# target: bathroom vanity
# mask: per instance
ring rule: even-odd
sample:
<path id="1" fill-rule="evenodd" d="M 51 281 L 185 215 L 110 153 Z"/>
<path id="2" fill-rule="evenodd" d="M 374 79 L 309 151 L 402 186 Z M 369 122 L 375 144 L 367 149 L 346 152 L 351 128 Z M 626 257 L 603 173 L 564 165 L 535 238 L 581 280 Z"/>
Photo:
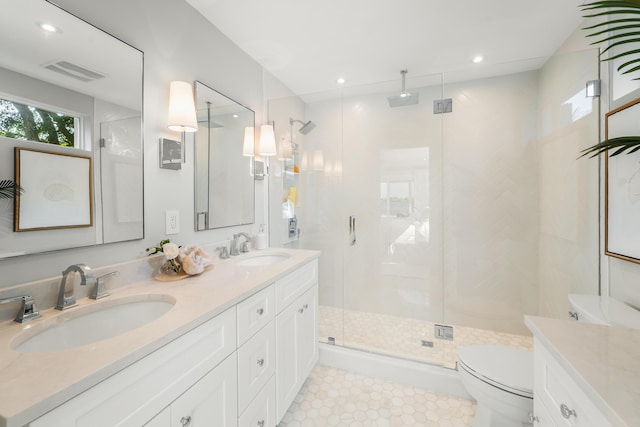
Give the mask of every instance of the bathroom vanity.
<path id="1" fill-rule="evenodd" d="M 640 331 L 618 326 L 607 326 L 546 318 L 526 316 L 524 321 L 534 335 L 534 425 L 542 427 L 557 426 L 601 427 L 614 426 L 640 426 L 640 368 L 637 363 L 640 358 Z"/>
<path id="2" fill-rule="evenodd" d="M 49 351 L 18 352 L 16 345 L 42 321 L 45 326 L 63 316 L 72 316 L 74 308 L 62 313 L 51 309 L 42 311 L 43 318 L 24 325 L 8 321 L 0 325 L 0 426 L 54 427 L 59 426 L 186 426 L 190 425 L 233 426 L 275 426 L 285 413 L 318 359 L 317 332 L 317 315 L 318 251 L 277 250 L 268 252 L 260 251 L 222 261 L 217 261 L 212 271 L 175 282 L 144 281 L 112 291 L 111 296 L 101 301 L 79 300 L 80 308 L 94 304 L 116 306 L 123 301 L 164 301 L 173 305 L 168 311 L 149 323 L 116 336 L 89 344 Z M 259 256 L 280 257 L 262 266 Z"/>

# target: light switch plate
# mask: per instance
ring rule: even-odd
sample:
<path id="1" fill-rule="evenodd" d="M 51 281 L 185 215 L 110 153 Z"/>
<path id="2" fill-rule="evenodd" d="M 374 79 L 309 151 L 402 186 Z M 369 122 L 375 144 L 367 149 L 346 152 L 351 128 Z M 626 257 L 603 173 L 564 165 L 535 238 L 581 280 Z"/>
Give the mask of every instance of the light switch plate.
<path id="1" fill-rule="evenodd" d="M 166 228 L 165 233 L 168 235 L 175 234 L 179 233 L 179 211 L 175 210 L 165 211 Z"/>

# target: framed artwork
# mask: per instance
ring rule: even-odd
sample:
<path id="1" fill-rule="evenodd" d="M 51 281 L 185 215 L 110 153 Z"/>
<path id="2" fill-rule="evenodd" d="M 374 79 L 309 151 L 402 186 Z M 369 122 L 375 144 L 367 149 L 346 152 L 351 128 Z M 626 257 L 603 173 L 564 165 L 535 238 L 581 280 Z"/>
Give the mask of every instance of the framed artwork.
<path id="1" fill-rule="evenodd" d="M 25 191 L 15 199 L 14 220 L 14 228 L 15 232 L 64 228 L 89 227 L 93 225 L 92 162 L 91 157 L 15 147 L 15 180 Z"/>
<path id="2" fill-rule="evenodd" d="M 605 156 L 605 254 L 632 262 L 640 263 L 640 152 L 628 154 L 624 153 L 613 157 L 607 152 Z M 610 139 L 615 137 L 640 135 L 640 98 L 639 98 L 609 112 L 605 116 L 605 138 Z"/>

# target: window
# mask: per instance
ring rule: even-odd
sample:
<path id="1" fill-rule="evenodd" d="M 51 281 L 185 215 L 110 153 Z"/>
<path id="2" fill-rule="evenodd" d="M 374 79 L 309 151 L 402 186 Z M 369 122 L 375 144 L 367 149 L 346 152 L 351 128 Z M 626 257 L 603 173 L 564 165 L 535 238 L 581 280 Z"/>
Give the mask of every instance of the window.
<path id="1" fill-rule="evenodd" d="M 409 217 L 413 211 L 413 183 L 409 181 L 404 181 L 400 182 L 381 182 L 380 203 L 380 213 L 384 216 Z"/>
<path id="2" fill-rule="evenodd" d="M 33 141 L 63 146 L 76 147 L 76 131 L 79 127 L 79 118 L 63 113 L 49 111 L 45 109 L 5 99 L 0 98 L 0 136 L 16 139 Z"/>

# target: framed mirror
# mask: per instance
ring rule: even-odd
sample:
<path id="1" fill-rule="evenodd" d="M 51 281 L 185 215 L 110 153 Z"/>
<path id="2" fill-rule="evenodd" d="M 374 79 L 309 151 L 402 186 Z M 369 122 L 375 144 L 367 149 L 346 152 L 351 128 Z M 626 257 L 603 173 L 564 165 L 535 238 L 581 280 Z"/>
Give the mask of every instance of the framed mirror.
<path id="1" fill-rule="evenodd" d="M 243 147 L 246 133 L 252 145 L 255 126 L 255 113 L 249 109 L 200 82 L 195 82 L 198 129 L 194 136 L 195 168 L 195 227 L 198 231 L 253 223 L 255 219 L 254 196 L 253 155 L 243 155 Z"/>
<path id="2" fill-rule="evenodd" d="M 23 193 L 9 198 L 0 199 L 0 259 L 49 251 L 143 238 L 143 168 L 142 111 L 143 53 L 112 36 L 44 0 L 7 0 L 4 5 L 7 13 L 0 14 L 0 36 L 4 41 L 0 47 L 0 180 L 13 180 L 21 184 Z M 35 163 L 26 157 L 13 156 L 17 153 L 44 152 L 47 157 L 41 161 L 56 160 L 57 167 L 30 167 Z M 90 176 L 59 165 L 61 159 L 87 159 Z M 71 221 L 62 213 L 73 211 L 74 206 L 80 206 L 91 217 Z M 37 218 L 36 227 L 20 227 L 18 218 Z M 47 217 L 47 212 L 57 212 L 55 218 Z"/>

